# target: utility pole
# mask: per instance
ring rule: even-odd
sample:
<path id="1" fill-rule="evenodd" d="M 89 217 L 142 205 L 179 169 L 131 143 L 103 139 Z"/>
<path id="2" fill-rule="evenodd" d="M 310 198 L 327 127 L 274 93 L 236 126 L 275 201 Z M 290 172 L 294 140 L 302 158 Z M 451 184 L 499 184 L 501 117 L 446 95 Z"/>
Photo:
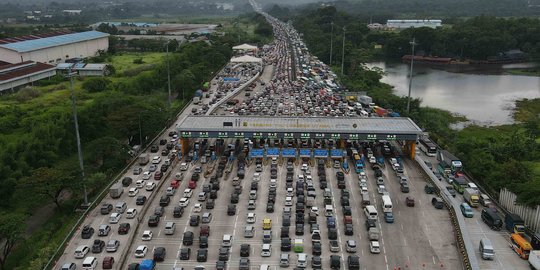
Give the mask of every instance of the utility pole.
<path id="1" fill-rule="evenodd" d="M 171 90 L 170 73 L 169 53 L 169 49 L 170 39 L 168 43 L 167 41 L 166 49 L 167 67 L 168 86 L 168 101 L 169 111 L 171 111 Z"/>
<path id="2" fill-rule="evenodd" d="M 342 53 L 341 73 L 342 77 L 344 73 L 344 61 L 345 39 L 346 29 L 347 28 L 343 27 L 343 36 Z"/>
<path id="3" fill-rule="evenodd" d="M 85 182 L 85 175 L 84 168 L 82 151 L 80 139 L 78 122 L 77 113 L 76 102 L 73 84 L 73 77 L 75 74 L 70 67 L 68 75 L 70 79 L 70 88 L 72 104 L 73 115 L 77 146 L 79 163 L 81 172 L 81 180 L 83 188 L 84 197 L 84 201 L 83 208 L 85 208 L 89 206 L 87 192 Z"/>
<path id="4" fill-rule="evenodd" d="M 330 53 L 329 66 L 333 65 L 332 64 L 333 47 L 333 32 L 334 24 L 332 20 L 331 25 L 331 36 L 330 49 Z"/>
<path id="5" fill-rule="evenodd" d="M 417 45 L 417 43 L 415 41 L 415 37 L 413 37 L 413 39 L 410 43 L 412 46 L 412 52 L 409 79 L 408 92 L 407 107 L 406 112 L 407 110 L 407 115 L 409 115 L 410 111 L 411 89 L 412 88 L 413 70 L 414 58 L 415 52 L 414 54 L 415 49 L 415 45 Z"/>
<path id="6" fill-rule="evenodd" d="M 142 133 L 141 117 L 141 112 L 140 111 L 138 116 L 139 122 L 139 130 L 140 146 L 140 150 L 141 152 L 143 148 Z"/>

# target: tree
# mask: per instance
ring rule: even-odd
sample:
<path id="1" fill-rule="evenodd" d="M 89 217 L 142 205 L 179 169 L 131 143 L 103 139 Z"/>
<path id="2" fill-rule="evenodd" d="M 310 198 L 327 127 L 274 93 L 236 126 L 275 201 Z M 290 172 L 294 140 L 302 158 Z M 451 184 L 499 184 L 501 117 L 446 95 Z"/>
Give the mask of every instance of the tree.
<path id="1" fill-rule="evenodd" d="M 52 200 L 59 209 L 61 209 L 61 205 L 60 201 L 64 191 L 74 186 L 75 181 L 68 172 L 54 168 L 42 167 L 41 168 L 35 169 L 30 176 L 22 178 L 18 185 L 19 189 L 24 189 L 27 193 L 39 195 Z"/>
<path id="2" fill-rule="evenodd" d="M 0 269 L 4 269 L 6 261 L 8 257 L 11 253 L 17 243 L 21 240 L 26 226 L 24 221 L 25 217 L 21 214 L 17 213 L 2 213 L 0 216 L 0 243 L 2 243 L 2 251 L 0 257 Z"/>
<path id="3" fill-rule="evenodd" d="M 180 94 L 181 94 L 183 89 L 187 94 L 195 88 L 197 84 L 195 76 L 189 69 L 184 69 L 180 74 L 175 77 L 173 81 L 173 85 L 176 90 L 177 88 Z"/>
<path id="4" fill-rule="evenodd" d="M 89 78 L 84 81 L 82 85 L 82 88 L 87 91 L 91 93 L 101 92 L 102 91 L 106 90 L 109 85 L 111 82 L 109 79 L 101 77 L 92 77 L 94 78 Z"/>

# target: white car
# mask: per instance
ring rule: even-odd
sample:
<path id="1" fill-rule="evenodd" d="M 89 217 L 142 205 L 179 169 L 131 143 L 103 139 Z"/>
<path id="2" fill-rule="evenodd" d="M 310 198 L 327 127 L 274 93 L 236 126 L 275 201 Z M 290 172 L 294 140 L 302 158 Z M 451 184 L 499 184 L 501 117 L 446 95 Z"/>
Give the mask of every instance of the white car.
<path id="1" fill-rule="evenodd" d="M 365 187 L 367 187 L 368 183 L 367 185 L 367 180 L 365 179 L 361 179 L 359 182 L 359 184 L 360 188 Z"/>
<path id="2" fill-rule="evenodd" d="M 202 211 L 202 204 L 198 203 L 194 205 L 193 211 L 194 213 L 198 213 Z"/>
<path id="3" fill-rule="evenodd" d="M 143 231 L 142 238 L 143 241 L 150 241 L 152 239 L 153 235 L 152 231 L 148 230 L 144 230 L 146 231 Z"/>
<path id="4" fill-rule="evenodd" d="M 311 208 L 311 212 L 316 214 L 318 216 L 319 215 L 319 211 L 318 207 L 314 206 Z"/>
<path id="5" fill-rule="evenodd" d="M 145 180 L 137 180 L 136 183 L 136 188 L 143 188 L 145 185 Z"/>
<path id="6" fill-rule="evenodd" d="M 272 187 L 276 188 L 277 186 L 277 179 L 271 179 L 270 182 L 270 187 Z"/>
<path id="7" fill-rule="evenodd" d="M 152 174 L 150 171 L 145 171 L 143 174 L 143 180 L 149 180 L 151 178 Z"/>
<path id="8" fill-rule="evenodd" d="M 363 194 L 367 194 L 368 193 L 368 189 L 367 186 L 362 186 L 361 189 L 361 193 Z"/>
<path id="9" fill-rule="evenodd" d="M 134 197 L 138 194 L 139 190 L 136 188 L 130 188 L 128 192 L 129 197 Z"/>
<path id="10" fill-rule="evenodd" d="M 189 166 L 189 164 L 185 162 L 183 162 L 182 164 L 181 162 L 180 169 L 181 171 L 185 171 L 188 170 Z"/>
<path id="11" fill-rule="evenodd" d="M 247 214 L 247 220 L 246 220 L 248 224 L 252 224 L 256 222 L 256 214 L 252 212 L 251 212 Z"/>
<path id="12" fill-rule="evenodd" d="M 179 202 L 179 206 L 182 207 L 187 207 L 189 204 L 189 198 L 184 198 L 186 197 L 182 198 L 181 198 Z"/>
<path id="13" fill-rule="evenodd" d="M 306 171 L 308 169 L 308 165 L 305 163 L 303 164 L 302 165 L 301 171 L 302 169 L 302 171 Z"/>
<path id="14" fill-rule="evenodd" d="M 190 188 L 186 189 L 185 189 L 183 193 L 183 197 L 186 198 L 191 198 L 193 192 L 192 189 L 188 189 Z"/>
<path id="15" fill-rule="evenodd" d="M 380 252 L 380 245 L 378 241 L 371 241 L 370 244 L 370 252 L 374 254 L 379 254 Z"/>
<path id="16" fill-rule="evenodd" d="M 157 185 L 153 182 L 150 182 L 146 184 L 145 189 L 148 191 L 153 191 L 156 186 Z"/>
<path id="17" fill-rule="evenodd" d="M 362 171 L 363 172 L 360 172 L 358 176 L 360 180 L 361 179 L 366 179 L 367 178 L 366 173 Z"/>
<path id="18" fill-rule="evenodd" d="M 176 191 L 176 189 L 172 187 L 168 187 L 166 190 L 166 196 L 174 196 L 174 195 Z"/>
<path id="19" fill-rule="evenodd" d="M 135 218 L 136 214 L 137 214 L 137 210 L 133 208 L 128 208 L 130 209 L 127 209 L 126 213 L 126 217 L 127 219 L 131 219 Z"/>
<path id="20" fill-rule="evenodd" d="M 159 164 L 161 161 L 161 156 L 154 156 L 152 159 L 152 163 L 155 164 Z"/>
<path id="21" fill-rule="evenodd" d="M 378 193 L 380 194 L 384 194 L 382 193 L 386 192 L 386 189 L 384 185 L 379 185 L 378 188 Z"/>
<path id="22" fill-rule="evenodd" d="M 287 188 L 287 194 L 286 196 L 294 197 L 292 196 L 294 196 L 294 192 L 293 188 Z"/>
<path id="23" fill-rule="evenodd" d="M 292 197 L 288 196 L 285 198 L 285 206 L 292 206 L 293 204 L 293 202 Z"/>
<path id="24" fill-rule="evenodd" d="M 119 213 L 112 213 L 110 216 L 109 221 L 111 224 L 115 224 L 118 223 L 121 218 L 121 214 Z"/>
<path id="25" fill-rule="evenodd" d="M 135 257 L 137 258 L 141 258 L 145 257 L 146 253 L 147 253 L 148 249 L 146 245 L 140 245 L 140 247 L 139 245 L 135 251 Z"/>
<path id="26" fill-rule="evenodd" d="M 262 257 L 270 257 L 271 255 L 271 245 L 269 244 L 263 244 L 261 254 Z"/>
<path id="27" fill-rule="evenodd" d="M 257 173 L 254 173 L 253 177 L 253 181 L 258 182 L 256 181 L 260 181 L 261 175 L 259 172 L 255 172 Z"/>
<path id="28" fill-rule="evenodd" d="M 346 243 L 346 251 L 349 253 L 356 253 L 356 241 L 354 240 L 347 240 Z"/>

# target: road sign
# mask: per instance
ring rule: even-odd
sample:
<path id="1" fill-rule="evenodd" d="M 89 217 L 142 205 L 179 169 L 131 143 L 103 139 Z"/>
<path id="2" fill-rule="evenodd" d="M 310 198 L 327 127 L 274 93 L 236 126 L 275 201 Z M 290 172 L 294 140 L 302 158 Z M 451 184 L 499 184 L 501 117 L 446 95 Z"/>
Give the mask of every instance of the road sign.
<path id="1" fill-rule="evenodd" d="M 297 153 L 296 149 L 292 148 L 286 148 L 288 149 L 283 149 L 282 152 L 282 156 L 285 157 L 296 157 L 296 153 Z"/>
<path id="2" fill-rule="evenodd" d="M 267 149 L 267 156 L 272 157 L 278 157 L 279 155 L 279 149 L 277 148 L 271 148 Z"/>
<path id="3" fill-rule="evenodd" d="M 299 152 L 300 157 L 311 157 L 311 149 L 300 149 Z"/>
<path id="4" fill-rule="evenodd" d="M 251 159 L 252 158 L 262 158 L 264 155 L 264 149 L 251 149 L 249 154 L 250 154 Z"/>
<path id="5" fill-rule="evenodd" d="M 334 158 L 342 158 L 343 156 L 343 150 L 339 149 L 332 149 L 331 152 L 331 157 Z"/>
<path id="6" fill-rule="evenodd" d="M 314 149 L 314 156 L 318 158 L 327 158 L 328 156 L 328 150 L 326 149 Z"/>

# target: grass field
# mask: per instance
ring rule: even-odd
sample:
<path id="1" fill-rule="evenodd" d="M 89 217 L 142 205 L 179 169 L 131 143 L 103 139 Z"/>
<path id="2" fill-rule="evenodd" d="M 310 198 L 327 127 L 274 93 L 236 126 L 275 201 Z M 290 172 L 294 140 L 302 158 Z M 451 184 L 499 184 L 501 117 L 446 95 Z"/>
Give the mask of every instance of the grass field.
<path id="1" fill-rule="evenodd" d="M 159 52 L 149 52 L 147 53 L 124 53 L 121 55 L 116 55 L 112 57 L 110 63 L 115 67 L 117 74 L 121 74 L 125 71 L 143 65 L 160 63 L 165 55 L 165 53 Z M 133 61 L 140 58 L 143 62 L 143 64 L 134 64 Z"/>

